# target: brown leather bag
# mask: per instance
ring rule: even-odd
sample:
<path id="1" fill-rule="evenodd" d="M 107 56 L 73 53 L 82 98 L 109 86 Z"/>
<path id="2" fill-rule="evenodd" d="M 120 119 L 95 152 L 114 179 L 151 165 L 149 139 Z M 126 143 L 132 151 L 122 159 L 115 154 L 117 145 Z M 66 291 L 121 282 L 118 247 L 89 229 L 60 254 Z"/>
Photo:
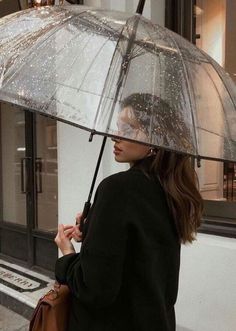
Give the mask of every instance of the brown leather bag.
<path id="1" fill-rule="evenodd" d="M 35 309 L 29 325 L 29 331 L 67 331 L 68 318 L 70 309 L 71 297 L 70 290 L 66 285 L 62 285 L 55 283 L 54 288 L 44 295 L 39 301 Z"/>

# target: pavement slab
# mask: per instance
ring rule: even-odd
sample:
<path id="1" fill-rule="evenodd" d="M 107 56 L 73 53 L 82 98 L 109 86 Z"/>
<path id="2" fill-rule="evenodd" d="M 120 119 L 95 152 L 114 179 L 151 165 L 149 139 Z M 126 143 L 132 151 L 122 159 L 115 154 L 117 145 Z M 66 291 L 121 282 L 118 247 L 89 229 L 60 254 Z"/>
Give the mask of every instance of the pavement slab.
<path id="1" fill-rule="evenodd" d="M 1 305 L 0 306 L 0 330 L 3 331 L 28 331 L 29 323 L 29 321 L 20 315 Z"/>

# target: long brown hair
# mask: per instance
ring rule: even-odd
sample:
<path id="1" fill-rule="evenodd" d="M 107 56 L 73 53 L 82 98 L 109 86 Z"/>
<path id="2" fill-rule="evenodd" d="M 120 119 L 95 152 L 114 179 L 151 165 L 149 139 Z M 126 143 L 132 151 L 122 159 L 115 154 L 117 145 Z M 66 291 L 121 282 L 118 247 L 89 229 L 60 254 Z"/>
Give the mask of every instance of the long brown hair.
<path id="1" fill-rule="evenodd" d="M 198 182 L 196 173 L 189 156 L 179 154 L 159 149 L 156 154 L 153 161 L 150 166 L 149 173 L 157 176 L 166 194 L 168 204 L 174 218 L 179 237 L 182 243 L 192 242 L 195 238 L 197 231 L 197 229 L 200 225 L 203 208 L 203 201 L 198 188 Z"/>
<path id="2" fill-rule="evenodd" d="M 197 176 L 190 156 L 179 153 L 175 153 L 170 151 L 159 148 L 154 148 L 154 155 L 150 158 L 151 162 L 142 162 L 138 165 L 146 175 L 157 178 L 164 189 L 169 207 L 175 221 L 176 228 L 179 236 L 180 242 L 185 243 L 195 240 L 197 230 L 200 225 L 203 208 L 203 201 L 199 191 Z M 156 103 L 155 107 L 159 107 L 161 101 L 161 106 L 166 108 L 166 103 L 160 99 L 150 94 L 137 93 L 131 95 L 122 102 L 122 108 L 127 107 L 132 107 L 135 115 L 140 124 L 141 129 L 145 131 L 147 126 L 143 119 L 147 120 L 147 113 L 151 107 L 153 112 L 153 99 Z M 163 121 L 163 125 L 167 126 L 169 124 Z M 185 133 L 188 134 L 188 129 L 184 128 Z M 172 122 L 178 122 L 176 117 Z M 160 123 L 158 123 L 158 129 L 160 129 Z M 177 116 L 177 114 L 172 114 L 172 116 Z"/>

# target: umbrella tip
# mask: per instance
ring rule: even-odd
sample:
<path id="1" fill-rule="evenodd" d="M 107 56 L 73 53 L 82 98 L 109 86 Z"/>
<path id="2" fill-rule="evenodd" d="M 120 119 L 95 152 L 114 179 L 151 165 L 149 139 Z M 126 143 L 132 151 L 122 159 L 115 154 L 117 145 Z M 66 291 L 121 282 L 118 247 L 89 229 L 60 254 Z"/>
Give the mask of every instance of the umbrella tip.
<path id="1" fill-rule="evenodd" d="M 197 167 L 200 168 L 201 166 L 201 159 L 199 155 L 197 158 Z"/>
<path id="2" fill-rule="evenodd" d="M 92 142 L 95 132 L 96 131 L 91 131 L 89 139 L 89 142 Z"/>

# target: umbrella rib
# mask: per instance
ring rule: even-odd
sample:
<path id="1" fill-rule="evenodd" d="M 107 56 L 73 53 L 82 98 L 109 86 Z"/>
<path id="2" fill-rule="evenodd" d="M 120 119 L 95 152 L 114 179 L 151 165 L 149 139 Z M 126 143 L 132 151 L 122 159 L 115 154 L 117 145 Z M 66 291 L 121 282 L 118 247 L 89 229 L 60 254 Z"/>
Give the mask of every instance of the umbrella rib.
<path id="1" fill-rule="evenodd" d="M 85 74 L 85 76 L 81 84 L 80 84 L 79 88 L 75 88 L 79 91 L 86 78 L 86 76 L 89 71 L 94 63 L 94 62 L 96 59 L 98 55 L 101 51 L 107 42 L 108 41 L 107 39 L 98 51 L 91 64 Z M 70 68 L 72 68 L 74 64 L 78 59 L 81 55 L 81 52 L 80 53 L 80 54 L 77 54 L 79 55 L 75 57 L 70 66 Z M 89 43 L 92 37 L 91 35 L 89 39 L 86 43 L 82 50 L 80 50 L 83 51 Z M 73 40 L 79 36 L 77 34 L 75 37 L 70 40 L 70 44 Z M 94 16 L 90 14 L 90 16 L 91 16 L 93 17 Z M 58 55 L 60 53 L 57 53 L 57 57 Z M 63 50 L 62 48 L 61 52 Z"/>
<path id="2" fill-rule="evenodd" d="M 132 53 L 132 44 L 134 44 L 135 39 L 137 32 L 138 25 L 140 21 L 140 15 L 136 15 L 134 16 L 134 20 L 131 37 L 128 39 L 128 43 L 126 49 L 121 65 L 121 69 L 119 74 L 119 78 L 118 78 L 116 91 L 110 114 L 106 131 L 107 132 L 109 127 L 112 120 L 112 117 L 114 113 L 115 105 L 117 101 L 121 88 L 122 90 L 122 85 L 124 86 L 127 79 L 129 69 L 131 61 L 130 56 Z M 127 20 L 125 26 L 124 24 L 124 28 L 128 26 L 127 25 L 128 20 Z"/>
<path id="3" fill-rule="evenodd" d="M 71 44 L 71 43 L 75 41 L 75 39 L 81 36 L 83 34 L 79 33 L 81 34 L 78 34 L 71 38 L 67 44 L 65 45 L 67 46 Z M 74 63 L 78 58 L 79 57 L 75 56 L 70 67 L 72 67 Z M 89 42 L 92 37 L 91 35 L 89 39 L 85 44 L 85 45 L 82 50 L 87 46 Z M 58 56 L 64 49 L 63 47 L 56 55 L 57 58 Z M 86 38 L 85 36 L 83 39 L 82 37 L 82 41 Z"/>
<path id="4" fill-rule="evenodd" d="M 81 50 L 80 54 L 79 55 L 79 56 L 76 55 L 73 60 L 70 66 L 70 70 L 71 69 L 76 61 L 77 61 L 81 54 L 84 49 L 86 48 L 90 41 L 92 37 L 91 35 L 90 37 L 84 46 Z M 73 38 L 73 42 L 74 40 L 76 38 Z M 77 37 L 80 35 L 75 36 Z"/>
<path id="5" fill-rule="evenodd" d="M 152 54 L 154 54 L 156 56 L 157 53 L 156 52 L 158 47 L 157 46 L 152 36 L 146 26 L 146 24 L 143 24 L 143 26 L 154 46 Z M 149 134 L 152 142 L 152 131 L 153 121 L 154 113 L 152 108 L 152 114 L 150 123 L 150 127 Z M 155 60 L 154 70 L 153 79 L 153 86 L 155 86 L 156 78 L 156 71 L 157 64 Z M 154 102 L 154 98 L 155 94 L 152 90 L 152 98 Z M 158 57 L 159 61 L 160 69 L 161 67 L 161 62 L 160 57 Z M 160 90 L 160 99 L 161 97 L 161 88 Z M 161 70 L 160 71 L 161 73 Z"/>
<path id="6" fill-rule="evenodd" d="M 71 66 L 70 64 L 70 69 L 71 69 L 77 59 L 80 57 L 81 53 L 77 55 L 72 62 Z M 57 92 L 59 88 L 58 86 L 55 91 L 51 97 L 51 99 L 50 97 L 51 101 L 55 100 L 55 98 L 54 97 Z M 71 86 L 67 85 L 67 86 L 67 87 L 78 90 L 78 92 L 80 88 L 78 89 L 79 88 L 75 88 Z M 66 86 L 66 85 L 58 82 L 56 82 L 57 85 Z M 87 46 L 91 38 L 89 38 L 89 39 L 86 43 L 85 47 Z M 50 101 L 49 104 L 50 106 Z M 74 41 L 74 38 L 73 39 Z M 58 53 L 57 54 L 58 56 Z"/>
<path id="7" fill-rule="evenodd" d="M 105 22 L 100 20 L 92 13 L 88 13 L 90 17 L 94 18 L 94 22 L 86 20 L 81 19 L 81 22 L 82 20 L 84 26 L 93 31 L 97 31 L 95 32 L 100 35 L 105 35 L 105 36 L 110 38 L 112 37 L 111 34 L 112 33 L 114 37 L 114 39 L 117 39 L 119 36 L 119 32 L 118 32 L 106 23 Z M 101 10 L 100 10 L 101 12 L 103 11 Z M 103 29 L 100 28 L 102 27 Z"/>
<path id="8" fill-rule="evenodd" d="M 208 77 L 209 77 L 213 84 L 217 92 L 219 98 L 221 102 L 222 107 L 223 105 L 223 101 L 221 96 L 216 85 L 214 81 L 210 75 L 208 71 L 204 66 L 203 69 L 206 73 Z M 230 130 L 229 127 L 230 127 L 226 116 L 225 115 L 228 130 L 227 130 L 230 134 Z M 229 93 L 231 101 L 233 104 L 233 99 L 232 101 L 231 96 Z M 231 140 L 233 141 L 232 137 L 230 135 Z M 224 82 L 221 79 L 222 83 Z M 225 114 L 224 110 L 223 112 Z M 222 108 L 224 109 L 224 107 Z"/>
<path id="9" fill-rule="evenodd" d="M 119 44 L 120 40 L 122 36 L 128 20 L 130 19 L 128 18 L 123 26 L 121 30 L 118 38 L 116 44 L 112 57 L 110 63 L 108 73 L 107 73 L 103 88 L 102 93 L 101 95 L 103 96 L 108 83 L 108 79 L 110 75 L 112 64 L 114 61 L 116 53 L 117 50 L 118 52 Z M 102 101 L 102 96 L 99 101 L 99 102 L 96 113 L 94 122 L 94 126 L 93 128 L 95 132 L 95 130 L 101 105 Z"/>
<path id="10" fill-rule="evenodd" d="M 234 100 L 234 97 L 233 97 L 231 92 L 227 86 L 224 82 L 224 80 L 222 78 L 221 70 L 220 70 L 217 68 L 219 65 L 220 69 L 221 69 L 220 65 L 214 61 L 213 62 L 208 54 L 204 53 L 204 54 L 208 59 L 209 57 L 209 62 L 207 63 L 211 63 L 213 67 L 216 71 L 220 77 L 223 84 L 227 91 L 230 96 L 231 100 L 235 107 L 236 109 L 236 104 Z M 201 52 L 203 51 L 201 50 L 200 50 Z"/>
<path id="11" fill-rule="evenodd" d="M 93 60 L 90 64 L 88 69 L 87 69 L 83 79 L 79 87 L 78 88 L 74 88 L 79 92 L 80 91 L 83 84 L 86 78 L 87 74 L 90 70 L 94 63 L 99 53 L 100 53 L 104 46 L 107 42 L 107 39 L 99 50 L 96 55 L 93 59 Z M 52 101 L 53 103 L 53 99 L 54 101 L 55 99 L 54 97 L 57 92 L 59 88 L 58 86 L 55 91 L 50 99 L 51 99 L 51 101 L 50 103 L 49 101 L 49 106 Z M 58 83 L 61 85 L 64 85 L 62 84 Z M 69 87 L 71 88 L 70 85 Z"/>
<path id="12" fill-rule="evenodd" d="M 98 96 L 100 96 L 100 94 L 87 90 L 81 88 L 79 89 L 75 87 L 73 87 L 64 83 L 56 82 L 57 84 L 67 88 L 69 88 L 73 90 L 79 91 L 93 95 Z"/>
<path id="13" fill-rule="evenodd" d="M 106 96 L 106 100 L 111 99 L 109 100 L 114 100 L 114 98 L 110 97 L 111 91 L 113 87 L 112 84 L 109 84 L 110 82 L 114 81 L 114 77 L 116 74 L 115 70 L 113 70 L 113 71 L 109 76 L 108 85 Z M 115 67 L 116 69 L 117 64 L 119 61 L 119 59 L 114 59 L 113 63 L 113 67 Z M 100 119 L 100 121 L 103 120 L 105 121 L 106 117 L 106 115 L 105 113 L 103 117 L 101 114 Z"/>
<path id="14" fill-rule="evenodd" d="M 128 73 L 131 61 L 132 60 L 138 56 L 139 55 L 133 56 L 132 55 L 135 48 L 135 45 L 133 48 L 131 45 L 130 54 L 129 61 L 127 67 L 127 71 L 126 76 L 122 78 L 123 77 L 120 77 L 121 81 L 122 85 L 121 83 L 120 89 L 121 88 L 123 84 L 123 88 L 126 84 L 128 76 Z M 118 84 L 119 86 L 119 82 L 118 80 Z M 122 99 L 122 98 L 123 97 L 119 98 Z M 123 79 L 123 83 L 122 81 Z"/>
<path id="15" fill-rule="evenodd" d="M 72 61 L 70 67 L 69 66 L 70 70 L 73 66 L 75 62 L 76 61 L 77 61 L 81 54 L 82 53 L 80 52 L 80 54 L 76 55 Z M 73 43 L 75 39 L 81 36 L 81 34 L 78 34 L 72 38 L 71 39 L 67 45 L 68 46 L 72 41 Z M 89 40 L 85 43 L 85 45 L 82 50 L 80 50 L 83 51 L 86 46 L 87 46 L 90 41 L 92 37 L 90 36 Z M 64 51 L 64 48 L 62 48 L 57 54 L 56 52 L 56 56 L 57 58 L 59 54 L 63 51 Z M 83 40 L 86 38 L 82 39 Z M 58 82 L 57 84 L 59 84 Z M 71 88 L 73 88 L 72 86 Z"/>
<path id="16" fill-rule="evenodd" d="M 87 77 L 88 72 L 89 72 L 97 58 L 97 57 L 100 53 L 106 44 L 107 44 L 108 40 L 105 40 L 105 41 L 99 49 L 96 54 L 97 55 L 93 57 L 93 59 L 90 64 L 88 68 L 80 85 L 77 89 L 78 89 L 79 91 L 82 86 L 84 82 Z"/>
<path id="17" fill-rule="evenodd" d="M 226 137 L 220 134 L 209 130 L 201 127 L 199 126 L 195 127 L 201 130 L 212 134 L 222 138 L 224 138 Z M 233 141 L 232 138 L 231 140 Z"/>
<path id="18" fill-rule="evenodd" d="M 196 109 L 195 104 L 193 100 L 192 91 L 192 86 L 188 73 L 183 57 L 179 47 L 177 43 L 171 35 L 168 30 L 169 29 L 166 29 L 166 33 L 167 33 L 169 37 L 175 45 L 177 49 L 183 66 L 185 77 L 187 83 L 187 87 L 188 87 L 187 91 L 189 98 L 190 104 L 190 108 L 193 126 L 194 135 L 196 147 L 196 154 L 198 157 L 199 153 L 199 149 L 197 135 L 195 121 L 195 119 L 193 111 L 193 106 L 196 111 Z M 162 26 L 161 28 L 163 29 Z"/>

